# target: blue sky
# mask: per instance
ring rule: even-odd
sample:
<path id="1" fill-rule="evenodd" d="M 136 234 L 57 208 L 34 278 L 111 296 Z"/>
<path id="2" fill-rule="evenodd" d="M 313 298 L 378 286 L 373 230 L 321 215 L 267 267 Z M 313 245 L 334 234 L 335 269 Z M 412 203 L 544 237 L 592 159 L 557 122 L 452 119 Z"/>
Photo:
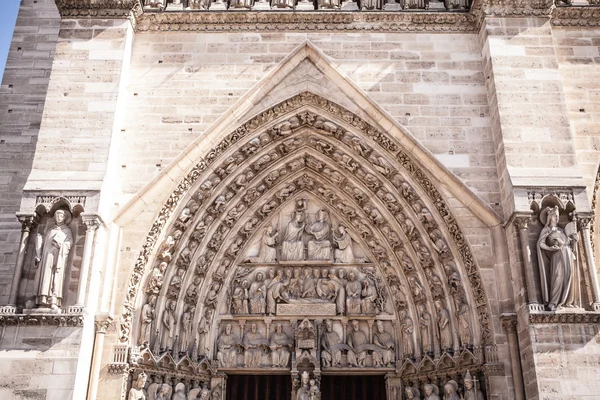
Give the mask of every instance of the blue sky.
<path id="1" fill-rule="evenodd" d="M 2 3 L 2 10 L 0 13 L 0 76 L 3 76 L 7 56 L 11 41 L 18 10 L 20 4 L 20 0 L 0 0 Z"/>

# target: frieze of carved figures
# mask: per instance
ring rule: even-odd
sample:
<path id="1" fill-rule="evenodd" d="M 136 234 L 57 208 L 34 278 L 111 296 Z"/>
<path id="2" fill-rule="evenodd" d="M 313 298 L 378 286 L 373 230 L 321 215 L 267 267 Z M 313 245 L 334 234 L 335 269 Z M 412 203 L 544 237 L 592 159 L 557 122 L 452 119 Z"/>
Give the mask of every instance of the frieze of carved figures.
<path id="1" fill-rule="evenodd" d="M 376 129 L 369 128 L 368 135 L 374 138 L 377 142 L 382 144 L 385 149 L 391 149 L 395 145 L 385 142 L 383 135 L 375 130 Z M 443 214 L 445 219 L 447 223 L 454 223 L 452 218 L 448 218 L 445 216 L 449 215 L 447 208 L 444 203 L 437 200 L 435 200 L 435 204 L 439 211 Z M 344 132 L 339 130 L 338 128 L 332 127 L 327 127 L 328 131 L 335 132 L 337 133 L 332 137 L 336 137 L 344 135 Z M 403 165 L 411 161 L 407 161 L 404 154 L 398 153 L 396 158 L 401 161 Z M 436 194 L 435 189 L 431 187 L 428 183 L 426 186 L 423 186 L 426 192 Z M 217 154 L 223 150 L 219 149 L 216 153 L 211 153 L 207 158 L 207 162 L 212 162 L 216 156 L 212 154 Z M 337 178 L 333 178 L 335 174 L 333 170 L 331 170 L 327 173 L 329 173 L 334 181 L 341 183 L 341 179 Z M 213 189 L 217 185 L 213 184 L 211 185 L 206 185 L 202 190 L 210 189 L 209 191 Z M 370 181 L 372 181 L 372 177 L 366 174 L 361 171 L 361 173 L 364 177 Z M 203 166 L 195 169 L 194 173 L 198 175 L 198 171 L 201 171 L 206 166 Z M 310 123 L 311 118 L 302 117 L 300 120 L 304 122 L 307 121 Z M 181 189 L 178 188 L 177 193 L 173 195 L 175 196 L 181 197 Z M 378 219 L 377 212 L 369 218 L 377 220 Z M 419 182 L 419 183 L 423 184 L 422 175 L 416 178 Z M 177 231 L 172 234 L 176 242 L 178 240 L 177 235 Z M 159 218 L 160 223 L 166 219 L 162 214 Z M 332 104 L 330 108 L 335 110 L 337 106 Z M 380 173 L 387 173 L 384 167 L 381 167 L 384 168 Z M 427 215 L 425 212 L 425 216 L 421 219 L 427 220 Z M 147 257 L 148 252 L 144 251 L 144 257 Z M 360 122 L 360 126 L 364 127 L 364 122 Z M 461 256 L 465 256 L 465 254 L 461 249 Z M 213 206 L 210 208 L 213 209 L 216 202 L 212 202 Z M 472 264 L 467 264 L 467 268 L 473 268 L 469 266 Z M 172 209 L 172 202 L 170 202 L 170 209 Z M 156 227 L 153 227 L 153 232 L 156 231 Z M 469 258 L 466 262 L 472 263 Z M 124 324 L 124 329 L 127 328 L 127 324 Z M 354 120 L 352 123 L 353 124 L 357 123 Z M 202 204 L 199 200 L 197 204 Z M 124 316 L 127 316 L 127 312 L 125 312 Z M 269 156 L 271 160 L 274 157 Z M 182 235 L 179 231 L 179 237 Z M 186 183 L 186 186 L 190 184 Z M 370 187 L 374 187 L 372 184 Z M 318 129 L 323 129 L 322 127 Z M 318 222 L 323 222 L 322 220 Z M 127 310 L 127 307 L 124 309 Z"/>

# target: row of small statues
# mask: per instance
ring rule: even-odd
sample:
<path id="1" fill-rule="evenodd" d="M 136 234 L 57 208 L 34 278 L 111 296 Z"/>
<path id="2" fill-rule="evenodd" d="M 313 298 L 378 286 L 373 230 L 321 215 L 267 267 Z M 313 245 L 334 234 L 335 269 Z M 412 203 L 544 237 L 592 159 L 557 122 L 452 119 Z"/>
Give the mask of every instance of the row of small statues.
<path id="1" fill-rule="evenodd" d="M 333 329 L 333 324 L 332 320 L 325 320 L 325 329 L 321 342 L 321 360 L 324 367 L 341 367 L 342 352 L 346 352 L 348 367 L 367 367 L 367 355 L 372 355 L 373 367 L 392 367 L 395 359 L 395 345 L 392 335 L 386 331 L 382 321 L 377 321 L 372 344 L 360 328 L 359 321 L 353 320 L 345 344 Z M 262 366 L 262 358 L 268 348 L 271 352 L 271 367 L 282 368 L 288 367 L 293 341 L 283 330 L 282 325 L 278 323 L 269 341 L 262 334 L 257 328 L 257 324 L 253 323 L 244 335 L 242 341 L 232 330 L 232 325 L 227 323 L 223 332 L 219 337 L 217 343 L 217 359 L 221 367 L 238 367 L 237 356 L 242 351 L 244 355 L 244 367 L 251 368 L 258 368 Z"/>
<path id="2" fill-rule="evenodd" d="M 365 314 L 372 315 L 378 313 L 376 302 L 378 297 L 377 289 L 372 281 L 368 278 L 364 278 L 361 282 L 356 271 L 341 268 L 336 271 L 332 269 L 308 268 L 295 267 L 291 268 L 269 269 L 265 278 L 265 273 L 257 271 L 251 285 L 247 279 L 242 280 L 239 286 L 235 287 L 232 294 L 231 314 L 275 314 L 277 303 L 306 303 L 329 302 L 336 304 L 336 312 L 340 315 L 347 314 L 352 315 Z"/>
<path id="3" fill-rule="evenodd" d="M 219 384 L 212 392 L 206 386 L 200 387 L 197 381 L 188 389 L 185 383 L 175 381 L 172 386 L 166 378 L 164 382 L 159 376 L 155 376 L 154 381 L 148 385 L 148 377 L 146 373 L 140 371 L 129 392 L 128 400 L 221 400 L 223 395 Z"/>
<path id="4" fill-rule="evenodd" d="M 329 10 L 344 9 L 344 5 L 348 3 L 357 4 L 350 10 L 370 10 L 429 9 L 430 4 L 429 0 L 400 0 L 399 2 L 391 1 L 385 3 L 381 0 L 364 0 L 356 2 L 337 0 L 318 0 L 315 8 L 313 1 L 303 0 L 272 0 L 271 2 L 264 0 L 230 0 L 227 8 L 227 0 L 217 0 L 213 1 L 209 0 L 174 0 L 167 5 L 167 0 L 146 0 L 145 7 L 153 9 L 161 10 L 172 4 L 179 9 L 186 8 L 192 10 L 225 9 L 289 9 L 312 10 L 316 9 L 325 10 Z M 464 0 L 457 0 L 451 1 L 447 0 L 443 2 L 445 10 L 465 8 L 469 7 L 470 3 Z M 397 5 L 391 8 L 389 4 Z"/>
<path id="5" fill-rule="evenodd" d="M 431 384 L 427 384 L 423 385 L 423 397 L 421 397 L 421 393 L 419 389 L 413 386 L 407 386 L 405 389 L 406 399 L 409 400 L 484 400 L 485 398 L 482 391 L 477 388 L 476 380 L 468 370 L 464 377 L 464 389 L 461 395 L 459 384 L 454 380 L 450 380 L 443 385 L 442 392 L 442 397 L 440 397 L 440 391 L 437 385 Z"/>

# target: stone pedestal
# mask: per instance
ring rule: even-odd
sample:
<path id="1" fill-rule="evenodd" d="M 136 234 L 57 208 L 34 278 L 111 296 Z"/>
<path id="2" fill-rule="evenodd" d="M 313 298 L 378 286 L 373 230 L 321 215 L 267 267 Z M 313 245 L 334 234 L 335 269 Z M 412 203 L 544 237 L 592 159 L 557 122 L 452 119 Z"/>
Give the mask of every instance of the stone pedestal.
<path id="1" fill-rule="evenodd" d="M 257 1 L 256 3 L 255 1 L 253 8 L 252 6 L 252 10 L 270 10 L 271 8 L 270 3 L 267 1 Z"/>
<path id="2" fill-rule="evenodd" d="M 212 2 L 210 6 L 210 10 L 212 11 L 227 10 L 227 4 L 222 1 L 214 1 L 216 2 Z"/>
<path id="3" fill-rule="evenodd" d="M 401 4 L 396 2 L 390 1 L 389 1 L 385 3 L 383 9 L 385 11 L 397 11 L 402 10 Z"/>
<path id="4" fill-rule="evenodd" d="M 175 4 L 171 3 L 170 5 L 169 3 L 165 11 L 183 11 L 183 4 L 179 3 L 180 4 Z"/>
<path id="5" fill-rule="evenodd" d="M 343 2 L 340 9 L 343 11 L 358 11 L 359 9 L 357 3 L 358 2 L 350 1 L 346 1 L 344 2 Z"/>
<path id="6" fill-rule="evenodd" d="M 300 10 L 313 11 L 315 8 L 313 3 L 312 2 L 304 1 L 299 1 L 296 6 L 296 10 Z"/>

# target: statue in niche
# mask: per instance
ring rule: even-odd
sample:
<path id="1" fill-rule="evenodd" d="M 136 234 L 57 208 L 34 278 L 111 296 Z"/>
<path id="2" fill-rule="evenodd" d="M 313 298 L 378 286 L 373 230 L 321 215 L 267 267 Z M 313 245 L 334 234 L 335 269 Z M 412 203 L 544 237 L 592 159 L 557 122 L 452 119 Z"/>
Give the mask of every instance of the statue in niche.
<path id="1" fill-rule="evenodd" d="M 355 259 L 353 251 L 353 245 L 352 240 L 349 234 L 344 226 L 340 225 L 337 230 L 337 235 L 335 231 L 333 233 L 333 240 L 337 247 L 334 251 L 334 263 L 354 263 Z"/>
<path id="2" fill-rule="evenodd" d="M 419 323 L 421 335 L 423 354 L 433 355 L 433 323 L 431 315 L 428 313 L 426 308 L 424 304 L 418 304 L 419 318 Z"/>
<path id="3" fill-rule="evenodd" d="M 175 311 L 177 302 L 173 300 L 167 300 L 166 303 L 164 311 L 163 309 L 162 317 L 163 333 L 161 343 L 161 350 L 168 351 L 172 349 L 175 334 L 176 326 L 176 320 Z"/>
<path id="4" fill-rule="evenodd" d="M 209 351 L 208 342 L 207 342 L 209 335 L 210 325 L 212 317 L 213 310 L 210 308 L 206 308 L 204 314 L 204 315 L 199 322 L 198 326 L 199 340 L 198 345 L 199 353 L 203 355 Z"/>
<path id="5" fill-rule="evenodd" d="M 144 372 L 140 372 L 137 378 L 129 392 L 128 400 L 146 400 L 146 397 L 144 389 L 147 380 L 147 376 Z"/>
<path id="6" fill-rule="evenodd" d="M 350 271 L 348 275 L 348 282 L 346 285 L 346 305 L 348 314 L 361 314 L 361 283 L 357 280 L 356 275 L 354 271 Z"/>
<path id="7" fill-rule="evenodd" d="M 452 380 L 449 380 L 444 386 L 444 394 L 443 399 L 446 400 L 462 400 L 460 395 L 458 393 L 458 385 L 456 381 Z"/>
<path id="8" fill-rule="evenodd" d="M 232 332 L 232 328 L 231 324 L 226 324 L 225 329 L 218 339 L 217 344 L 217 359 L 221 367 L 235 367 L 237 363 L 237 357 L 238 349 L 240 345 L 240 341 L 238 336 Z"/>
<path id="9" fill-rule="evenodd" d="M 55 226 L 48 230 L 44 237 L 38 234 L 36 239 L 36 247 L 35 264 L 37 268 L 35 279 L 35 285 L 36 291 L 35 302 L 38 307 L 49 308 L 56 310 L 62 305 L 64 276 L 68 263 L 69 255 L 74 243 L 73 235 L 68 225 L 71 221 L 72 217 L 70 211 L 60 209 L 55 211 L 54 216 Z"/>
<path id="10" fill-rule="evenodd" d="M 174 392 L 172 397 L 171 400 L 187 400 L 186 393 L 186 388 L 184 382 L 180 382 L 176 384 Z"/>
<path id="11" fill-rule="evenodd" d="M 469 371 L 467 371 L 464 377 L 464 382 L 465 390 L 463 398 L 465 400 L 484 400 L 484 397 L 482 391 L 478 389 L 476 384 L 477 380 L 473 377 Z"/>
<path id="12" fill-rule="evenodd" d="M 313 298 L 317 296 L 316 289 L 316 284 L 319 278 L 319 269 L 316 268 L 312 270 L 312 276 L 311 273 L 311 268 L 304 268 L 304 276 L 301 295 L 302 298 Z"/>
<path id="13" fill-rule="evenodd" d="M 250 331 L 245 333 L 243 340 L 242 345 L 245 351 L 244 358 L 245 367 L 253 368 L 257 368 L 261 366 L 261 360 L 263 353 L 263 347 L 267 344 L 261 333 L 257 329 L 257 325 L 254 323 L 250 325 Z"/>
<path id="14" fill-rule="evenodd" d="M 176 274 L 171 278 L 168 290 L 167 296 L 170 298 L 176 299 L 179 295 L 181 288 L 183 280 L 183 276 L 185 272 L 185 270 L 181 268 L 178 268 Z"/>
<path id="15" fill-rule="evenodd" d="M 453 349 L 453 338 L 450 321 L 450 315 L 444 304 L 443 300 L 437 298 L 434 302 L 437 313 L 437 321 L 439 332 L 440 347 L 442 351 L 449 351 Z"/>
<path id="16" fill-rule="evenodd" d="M 410 358 L 414 357 L 414 341 L 413 337 L 414 325 L 412 320 L 407 314 L 406 310 L 400 310 L 401 330 L 402 334 L 403 354 L 405 358 Z"/>
<path id="17" fill-rule="evenodd" d="M 375 366 L 388 367 L 393 367 L 395 344 L 392 335 L 385 330 L 383 321 L 379 320 L 376 323 L 376 330 L 373 336 L 373 344 L 379 347 L 381 349 L 373 351 L 373 358 Z"/>
<path id="18" fill-rule="evenodd" d="M 471 346 L 473 343 L 473 337 L 472 332 L 470 327 L 469 316 L 469 307 L 466 299 L 462 296 L 455 296 L 454 299 L 455 301 L 458 330 L 460 340 L 463 347 Z"/>
<path id="19" fill-rule="evenodd" d="M 150 295 L 146 304 L 142 307 L 141 318 L 141 325 L 139 339 L 138 344 L 145 346 L 149 346 L 151 333 L 152 329 L 152 324 L 155 318 L 155 308 L 157 299 L 156 295 Z"/>
<path id="20" fill-rule="evenodd" d="M 309 400 L 319 400 L 321 399 L 321 395 L 320 390 L 317 384 L 316 383 L 315 379 L 310 379 L 309 383 L 310 387 L 309 392 Z"/>
<path id="21" fill-rule="evenodd" d="M 352 327 L 347 339 L 347 344 L 350 348 L 347 352 L 347 359 L 350 366 L 357 367 L 364 367 L 367 355 L 367 351 L 364 346 L 369 343 L 368 342 L 366 335 L 360 330 L 359 321 L 354 319 L 351 323 Z"/>
<path id="22" fill-rule="evenodd" d="M 411 386 L 407 386 L 405 390 L 407 400 L 420 400 L 420 394 L 419 390 L 415 387 Z"/>
<path id="23" fill-rule="evenodd" d="M 300 267 L 293 268 L 293 276 L 290 280 L 289 292 L 290 298 L 295 299 L 300 299 L 303 286 L 303 279 L 301 276 L 302 271 Z"/>
<path id="24" fill-rule="evenodd" d="M 330 270 L 330 277 L 329 282 L 334 288 L 336 306 L 336 310 L 338 315 L 344 315 L 345 311 L 346 301 L 346 294 L 345 287 L 346 281 L 344 276 L 345 272 L 343 269 L 338 269 L 338 276 L 336 276 L 334 270 Z"/>
<path id="25" fill-rule="evenodd" d="M 322 349 L 321 354 L 321 358 L 323 362 L 323 366 L 328 367 L 335 367 L 340 365 L 341 359 L 341 340 L 338 334 L 333 329 L 333 323 L 329 318 L 325 322 L 325 331 L 322 336 L 321 343 Z"/>
<path id="26" fill-rule="evenodd" d="M 195 311 L 195 307 L 188 305 L 186 305 L 183 313 L 181 317 L 181 329 L 179 337 L 180 337 L 180 354 L 184 353 L 188 353 L 192 344 L 194 339 L 193 326 L 193 322 Z"/>
<path id="27" fill-rule="evenodd" d="M 553 208 L 547 207 L 540 213 L 540 220 L 546 223 L 540 234 L 537 244 L 537 249 L 541 283 L 542 297 L 544 302 L 547 306 L 548 310 L 553 311 L 567 303 L 572 303 L 571 283 L 575 264 L 575 259 L 573 251 L 577 242 L 577 229 L 571 223 L 566 226 L 564 230 L 558 226 L 559 216 L 559 210 L 557 206 Z"/>
<path id="28" fill-rule="evenodd" d="M 266 304 L 267 312 L 270 316 L 276 313 L 276 306 L 278 302 L 287 302 L 288 298 L 287 289 L 290 283 L 290 279 L 285 279 L 282 275 L 282 270 L 277 270 L 277 275 L 272 280 L 269 285 L 267 289 L 267 295 Z"/>
<path id="29" fill-rule="evenodd" d="M 294 260 L 304 260 L 304 245 L 302 241 L 302 235 L 306 226 L 305 215 L 304 211 L 295 211 L 293 214 L 293 219 L 288 223 L 287 230 L 281 249 L 283 260 L 291 261 Z"/>
<path id="30" fill-rule="evenodd" d="M 330 231 L 329 216 L 327 211 L 321 208 L 316 215 L 316 221 L 307 225 L 306 232 L 314 237 L 314 239 L 308 242 L 308 260 L 331 260 L 331 242 L 327 239 Z"/>
<path id="31" fill-rule="evenodd" d="M 250 304 L 250 314 L 265 314 L 266 308 L 266 295 L 267 291 L 264 278 L 264 274 L 261 272 L 257 272 L 256 277 L 253 283 L 251 284 L 249 292 Z"/>
<path id="32" fill-rule="evenodd" d="M 262 237 L 259 253 L 258 257 L 254 260 L 252 260 L 253 262 L 264 263 L 271 263 L 277 261 L 276 247 L 277 241 L 277 236 L 278 232 L 271 226 L 266 227 Z"/>
<path id="33" fill-rule="evenodd" d="M 300 387 L 297 392 L 296 396 L 296 400 L 310 400 L 310 383 L 309 374 L 307 371 L 303 371 L 301 375 L 301 380 Z"/>
<path id="34" fill-rule="evenodd" d="M 372 315 L 377 313 L 376 303 L 377 295 L 378 297 L 377 291 L 374 285 L 368 278 L 363 281 L 363 286 L 361 294 L 362 296 L 362 314 Z"/>
<path id="35" fill-rule="evenodd" d="M 270 340 L 269 347 L 271 351 L 272 363 L 272 367 L 279 367 L 283 368 L 287 367 L 289 362 L 290 356 L 290 352 L 289 348 L 291 345 L 291 341 L 287 334 L 283 330 L 281 323 L 277 323 L 276 326 L 275 331 L 272 335 Z"/>
<path id="36" fill-rule="evenodd" d="M 439 394 L 439 390 L 437 386 L 432 384 L 425 384 L 424 387 L 424 393 L 425 395 L 424 400 L 440 400 Z"/>
<path id="37" fill-rule="evenodd" d="M 153 269 L 150 277 L 147 284 L 146 288 L 146 292 L 149 293 L 158 294 L 163 284 L 164 278 L 164 273 L 169 263 L 163 261 L 156 265 Z"/>

